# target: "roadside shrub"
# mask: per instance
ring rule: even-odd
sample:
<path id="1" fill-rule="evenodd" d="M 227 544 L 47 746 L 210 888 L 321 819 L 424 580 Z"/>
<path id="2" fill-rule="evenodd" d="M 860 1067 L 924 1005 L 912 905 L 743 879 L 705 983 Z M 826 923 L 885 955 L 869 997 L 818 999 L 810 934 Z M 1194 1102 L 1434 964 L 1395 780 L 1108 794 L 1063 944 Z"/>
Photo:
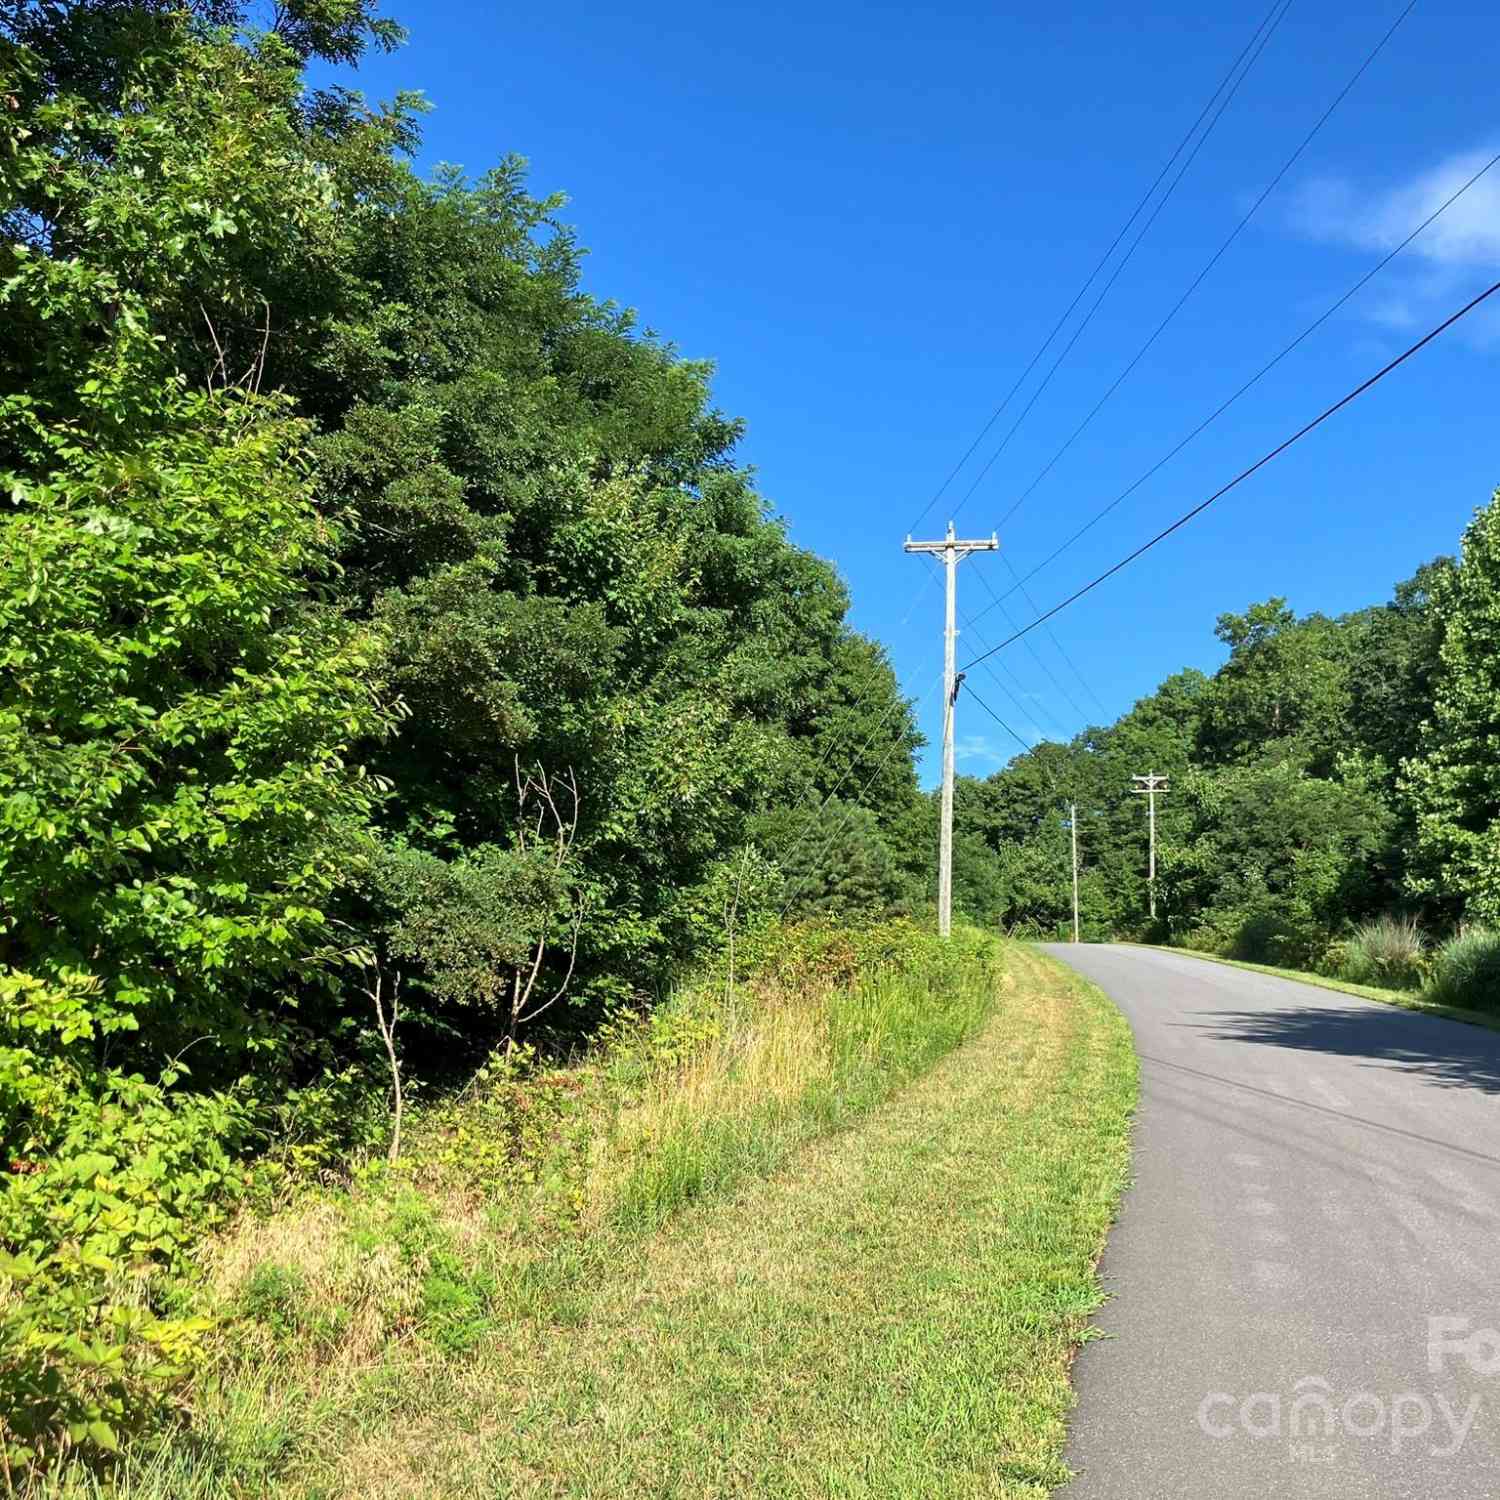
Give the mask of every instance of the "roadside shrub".
<path id="1" fill-rule="evenodd" d="M 62 1064 L 14 1047 L 0 1049 L 0 1077 L 10 1106 L 0 1123 L 9 1169 L 0 1188 L 0 1458 L 11 1475 L 45 1468 L 71 1449 L 114 1451 L 125 1433 L 144 1425 L 199 1358 L 210 1320 L 185 1313 L 194 1242 L 219 1221 L 246 1181 L 235 1155 L 252 1131 L 254 1104 L 243 1092 L 181 1094 L 137 1076 L 111 1073 L 94 1083 Z"/>
<path id="2" fill-rule="evenodd" d="M 1221 946 L 1214 950 L 1236 959 L 1275 966 L 1307 968 L 1320 945 L 1322 935 L 1314 925 L 1267 901 L 1234 914 L 1237 924 L 1227 948 Z"/>
<path id="3" fill-rule="evenodd" d="M 1330 978 L 1348 977 L 1347 970 L 1349 943 L 1346 939 L 1334 939 L 1329 941 L 1314 961 L 1311 971 Z"/>
<path id="4" fill-rule="evenodd" d="M 1479 926 L 1463 929 L 1438 947 L 1427 991 L 1427 997 L 1440 1003 L 1478 1010 L 1500 1010 L 1500 933 Z"/>
<path id="5" fill-rule="evenodd" d="M 1425 979 L 1427 944 L 1426 937 L 1415 918 L 1385 915 L 1360 925 L 1344 945 L 1342 976 L 1354 982 L 1400 989 L 1417 989 Z"/>

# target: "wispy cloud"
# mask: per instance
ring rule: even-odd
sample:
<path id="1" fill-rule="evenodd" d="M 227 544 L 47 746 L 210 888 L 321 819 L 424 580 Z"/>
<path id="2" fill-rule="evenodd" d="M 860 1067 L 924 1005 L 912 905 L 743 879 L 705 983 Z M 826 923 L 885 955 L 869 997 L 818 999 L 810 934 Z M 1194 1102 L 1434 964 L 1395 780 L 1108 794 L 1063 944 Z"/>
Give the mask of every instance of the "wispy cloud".
<path id="1" fill-rule="evenodd" d="M 1345 243 L 1372 250 L 1390 250 L 1459 189 L 1496 153 L 1490 148 L 1456 153 L 1406 182 L 1374 188 L 1361 186 L 1349 177 L 1325 176 L 1306 182 L 1295 197 L 1292 210 L 1293 224 L 1302 232 L 1320 240 Z M 1462 268 L 1500 268 L 1500 168 L 1499 164 L 1471 187 L 1417 238 L 1406 253 L 1436 266 Z"/>
<path id="2" fill-rule="evenodd" d="M 1007 764 L 1020 751 L 1014 740 L 1008 739 L 1002 744 L 986 735 L 958 735 L 954 746 L 955 760 L 959 763 L 974 763 L 998 768 Z M 1015 731 L 1031 745 L 1038 744 L 1043 737 L 1034 725 L 1018 724 Z"/>
<path id="3" fill-rule="evenodd" d="M 1500 271 L 1500 167 L 1498 163 L 1472 185 L 1414 240 L 1357 304 L 1367 321 L 1396 334 L 1421 329 L 1450 307 L 1457 293 Z M 1327 175 L 1305 182 L 1292 200 L 1289 225 L 1306 238 L 1378 254 L 1392 250 L 1493 158 L 1495 147 L 1456 152 L 1404 181 L 1370 184 L 1349 176 Z M 1497 324 L 1492 320 L 1476 332 L 1486 342 L 1493 340 Z"/>

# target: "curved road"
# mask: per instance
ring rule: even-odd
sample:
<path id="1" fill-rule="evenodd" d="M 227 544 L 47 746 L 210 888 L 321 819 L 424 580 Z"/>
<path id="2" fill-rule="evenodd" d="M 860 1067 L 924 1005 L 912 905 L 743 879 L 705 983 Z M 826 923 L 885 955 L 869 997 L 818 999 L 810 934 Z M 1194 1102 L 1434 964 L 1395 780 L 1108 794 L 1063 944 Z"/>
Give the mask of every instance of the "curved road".
<path id="1" fill-rule="evenodd" d="M 1130 1019 L 1143 1069 L 1133 1180 L 1101 1266 L 1112 1299 L 1096 1320 L 1103 1337 L 1080 1351 L 1068 1458 L 1080 1476 L 1062 1492 L 1064 1500 L 1266 1500 L 1267 1496 L 1467 1500 L 1500 1495 L 1500 1034 L 1176 954 L 1123 946 L 1055 946 L 1047 950 L 1102 986 Z"/>

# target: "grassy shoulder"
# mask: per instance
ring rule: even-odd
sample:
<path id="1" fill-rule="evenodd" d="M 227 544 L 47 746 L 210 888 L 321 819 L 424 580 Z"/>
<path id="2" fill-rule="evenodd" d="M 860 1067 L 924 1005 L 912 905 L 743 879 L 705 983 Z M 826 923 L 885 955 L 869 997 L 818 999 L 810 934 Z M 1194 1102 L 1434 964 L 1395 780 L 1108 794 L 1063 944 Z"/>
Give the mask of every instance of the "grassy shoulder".
<path id="1" fill-rule="evenodd" d="M 1144 944 L 1130 944 L 1136 946 L 1154 948 L 1158 951 L 1182 954 L 1237 968 L 1301 982 L 1379 1002 L 1500 1032 L 1500 1017 L 1474 1010 L 1445 1004 L 1423 998 L 1419 993 L 1362 984 L 1313 972 L 1260 964 L 1226 957 L 1212 952 L 1175 946 Z"/>
<path id="2" fill-rule="evenodd" d="M 1125 1023 L 1102 994 L 1030 949 L 972 936 L 942 953 L 921 952 L 926 978 L 897 954 L 849 986 L 777 985 L 669 1064 L 642 1064 L 625 1106 L 568 1157 L 585 1164 L 573 1187 L 545 1180 L 568 1152 L 536 1152 L 536 1192 L 580 1205 L 566 1224 L 522 1209 L 525 1193 L 456 1192 L 451 1176 L 322 1195 L 242 1226 L 213 1250 L 214 1280 L 234 1317 L 220 1358 L 193 1392 L 194 1420 L 178 1441 L 129 1454 L 114 1483 L 117 1495 L 190 1497 L 272 1492 L 289 1496 L 962 1495 L 1041 1496 L 1061 1482 L 1069 1363 L 1100 1297 L 1094 1266 L 1126 1175 L 1137 1072 Z M 573 1099 L 603 1085 L 598 1076 L 553 1087 Z"/>

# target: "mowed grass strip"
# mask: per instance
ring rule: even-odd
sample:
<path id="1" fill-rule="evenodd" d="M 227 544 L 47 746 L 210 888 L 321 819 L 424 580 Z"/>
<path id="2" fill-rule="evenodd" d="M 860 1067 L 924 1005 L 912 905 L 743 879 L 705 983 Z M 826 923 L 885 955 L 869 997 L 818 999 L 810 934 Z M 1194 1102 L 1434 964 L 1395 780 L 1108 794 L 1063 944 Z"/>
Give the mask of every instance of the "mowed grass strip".
<path id="1" fill-rule="evenodd" d="M 280 1491 L 334 1496 L 924 1496 L 1042 1496 L 1061 1483 L 1070 1360 L 1101 1297 L 1094 1267 L 1126 1176 L 1137 1070 L 1124 1021 L 1101 993 L 1030 949 L 1006 945 L 1010 982 L 988 1026 L 914 1085 L 845 1132 L 799 1151 L 779 1175 L 683 1213 L 653 1236 L 620 1239 L 615 1254 L 549 1317 L 518 1322 L 492 1338 L 473 1361 L 403 1364 L 372 1397 L 362 1425 Z"/>

